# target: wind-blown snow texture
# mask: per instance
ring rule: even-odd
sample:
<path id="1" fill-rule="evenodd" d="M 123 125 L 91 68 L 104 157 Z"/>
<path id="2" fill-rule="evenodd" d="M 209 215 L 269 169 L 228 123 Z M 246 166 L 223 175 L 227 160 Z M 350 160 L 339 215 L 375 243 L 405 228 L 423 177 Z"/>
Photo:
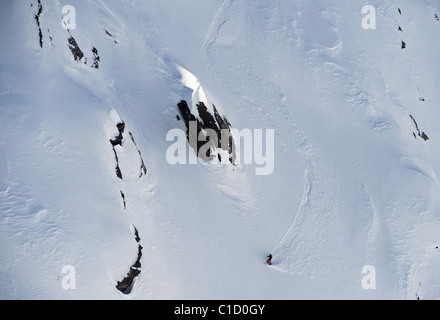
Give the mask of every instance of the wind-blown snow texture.
<path id="1" fill-rule="evenodd" d="M 237 1 L 231 0 L 101 1 L 16 0 L 1 2 L 0 71 L 0 299 L 439 299 L 440 227 L 440 108 L 440 67 L 438 63 L 440 28 L 440 5 L 434 0 L 365 1 L 283 0 Z M 194 111 L 199 98 L 210 102 L 237 129 L 275 129 L 274 173 L 264 176 L 254 174 L 258 165 L 170 165 L 165 157 L 171 142 L 165 140 L 168 130 L 186 127 L 178 117 L 177 103 L 185 99 Z M 376 8 L 377 29 L 364 30 L 362 8 L 368 4 Z M 62 29 L 63 6 L 69 4 L 76 8 L 76 29 Z M 376 289 L 364 290 L 362 268 L 368 264 L 376 269 Z M 63 266 L 74 266 L 76 289 L 65 289 Z M 132 271 L 136 276 L 125 294 L 115 287 Z M 110 141 L 119 135 L 117 123 L 125 123 L 122 142 L 113 146 Z M 273 268 L 263 264 L 268 253 L 273 253 Z M 115 174 L 118 165 L 122 179 Z"/>

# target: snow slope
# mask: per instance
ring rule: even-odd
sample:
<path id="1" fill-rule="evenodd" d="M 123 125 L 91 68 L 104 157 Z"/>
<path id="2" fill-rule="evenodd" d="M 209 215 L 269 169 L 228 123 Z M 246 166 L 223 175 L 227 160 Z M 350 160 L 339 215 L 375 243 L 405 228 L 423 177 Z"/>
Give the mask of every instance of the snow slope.
<path id="1" fill-rule="evenodd" d="M 282 0 L 270 1 L 198 0 L 70 1 L 76 12 L 76 28 L 62 28 L 63 3 L 56 0 L 19 0 L 1 2 L 0 61 L 0 282 L 2 299 L 439 299 L 440 290 L 438 277 L 440 213 L 440 153 L 438 112 L 440 69 L 437 62 L 440 6 L 436 1 L 326 1 Z M 221 165 L 203 164 L 169 164 L 165 155 L 172 142 L 165 140 L 169 130 L 185 129 L 176 104 L 185 99 L 194 112 L 201 98 L 212 112 L 212 103 L 236 130 L 274 130 L 274 173 L 257 176 L 257 157 L 252 164 Z M 376 9 L 377 29 L 364 29 L 362 7 L 368 3 Z M 362 267 L 373 266 L 376 272 L 376 289 L 364 289 Z M 125 294 L 115 287 L 131 270 L 141 271 Z M 113 146 L 110 141 L 119 135 L 119 123 L 125 123 L 121 143 Z M 262 263 L 268 253 L 273 253 L 273 268 Z M 82 57 L 76 59 L 68 44 L 80 48 Z M 76 284 L 74 289 L 65 287 L 67 276 Z M 65 271 L 64 266 L 74 267 L 75 275 Z M 118 166 L 122 179 L 115 175 Z"/>

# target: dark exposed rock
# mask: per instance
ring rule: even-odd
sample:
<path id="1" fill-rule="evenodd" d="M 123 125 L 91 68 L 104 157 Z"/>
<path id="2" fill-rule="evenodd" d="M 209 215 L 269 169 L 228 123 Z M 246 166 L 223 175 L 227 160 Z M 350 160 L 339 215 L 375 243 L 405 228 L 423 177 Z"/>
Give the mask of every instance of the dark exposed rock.
<path id="1" fill-rule="evenodd" d="M 127 274 L 122 281 L 118 281 L 116 287 L 117 289 L 125 294 L 129 294 L 131 292 L 131 288 L 135 277 L 137 277 L 141 272 L 141 265 L 140 260 L 142 256 L 142 250 L 143 248 L 139 243 L 138 248 L 138 255 L 136 260 L 130 268 L 130 270 Z"/>
<path id="2" fill-rule="evenodd" d="M 199 152 L 201 147 L 208 143 L 205 141 L 198 141 L 199 134 L 203 130 L 209 129 L 215 131 L 217 137 L 217 141 L 212 141 L 210 135 L 206 140 L 215 148 L 222 148 L 230 153 L 229 160 L 232 164 L 233 162 L 235 150 L 235 145 L 231 134 L 230 133 L 231 125 L 227 118 L 221 116 L 215 106 L 213 104 L 214 114 L 211 113 L 203 102 L 197 103 L 198 118 L 193 114 L 191 112 L 186 101 L 183 100 L 177 104 L 180 114 L 187 128 L 187 138 L 189 142 L 196 141 L 196 145 L 190 145 L 196 152 L 199 157 L 205 160 L 211 159 L 211 149 L 207 150 L 206 154 L 202 154 Z M 190 132 L 190 123 L 192 122 L 196 124 L 197 132 L 193 133 Z M 223 134 L 223 130 L 227 132 L 228 141 L 222 141 Z M 190 134 L 196 134 L 195 138 L 191 139 Z M 219 154 L 219 159 L 221 162 L 221 158 Z"/>
<path id="3" fill-rule="evenodd" d="M 230 130 L 231 126 L 229 122 L 226 117 L 221 117 L 219 113 L 215 106 L 213 106 L 214 108 L 214 116 L 221 129 L 225 129 Z M 235 143 L 234 143 L 232 135 L 229 135 L 227 145 L 225 141 L 225 143 L 228 147 L 229 154 L 232 155 L 235 153 Z M 219 142 L 220 146 L 223 146 L 222 135 L 219 135 L 220 140 Z M 232 164 L 233 162 L 232 158 L 231 157 L 230 160 Z"/>
<path id="4" fill-rule="evenodd" d="M 140 239 L 138 231 L 134 225 L 133 228 L 134 226 L 134 231 L 136 242 L 137 242 L 139 243 L 141 239 Z"/>
<path id="5" fill-rule="evenodd" d="M 118 163 L 115 169 L 117 177 L 121 179 L 122 181 L 123 177 L 122 179 L 122 174 L 120 168 Z"/>
<path id="6" fill-rule="evenodd" d="M 93 58 L 93 62 L 92 67 L 95 67 L 93 68 L 97 69 L 99 68 L 100 56 L 98 54 L 98 50 L 94 47 L 93 46 L 92 52 L 94 56 Z"/>
<path id="7" fill-rule="evenodd" d="M 146 175 L 147 173 L 147 169 L 142 158 L 141 156 L 141 159 L 141 169 L 140 178 L 142 175 Z M 142 155 L 140 153 L 140 152 L 138 149 L 140 156 Z"/>
<path id="8" fill-rule="evenodd" d="M 117 177 L 121 179 L 122 181 L 122 173 L 119 165 L 119 161 L 117 153 L 115 147 L 116 145 L 120 145 L 122 144 L 124 128 L 125 128 L 125 124 L 123 121 L 119 123 L 116 126 L 118 129 L 119 134 L 114 139 L 110 139 L 110 143 L 112 144 L 113 151 L 115 155 L 116 164 L 116 168 L 115 169 Z"/>
<path id="9" fill-rule="evenodd" d="M 123 121 L 119 123 L 116 126 L 119 132 L 118 137 L 117 135 L 114 139 L 110 139 L 110 141 L 113 146 L 120 145 L 121 145 L 123 138 L 123 133 L 125 128 L 125 124 Z"/>
<path id="10" fill-rule="evenodd" d="M 426 141 L 430 139 L 429 138 L 425 133 L 426 132 L 422 132 L 420 136 L 422 139 Z"/>
<path id="11" fill-rule="evenodd" d="M 120 145 L 121 145 L 123 138 L 122 134 L 119 134 L 119 135 L 115 137 L 116 138 L 110 140 L 110 141 L 113 146 Z"/>
<path id="12" fill-rule="evenodd" d="M 122 174 L 121 170 L 119 166 L 119 161 L 116 150 L 115 149 L 113 145 L 113 151 L 115 155 L 116 165 L 115 171 L 118 178 L 120 178 L 122 181 Z"/>
<path id="13" fill-rule="evenodd" d="M 106 29 L 104 29 L 105 32 L 109 37 L 114 38 L 112 34 Z M 119 42 L 117 41 L 114 39 L 113 39 L 116 44 Z"/>
<path id="14" fill-rule="evenodd" d="M 406 44 L 403 40 L 401 44 L 401 49 L 405 49 L 406 48 Z"/>
<path id="15" fill-rule="evenodd" d="M 185 100 L 182 100 L 181 102 L 177 104 L 180 113 L 187 129 L 186 132 L 187 139 L 190 144 L 191 147 L 195 150 L 197 154 L 199 154 L 199 150 L 202 144 L 197 141 L 198 136 L 201 130 L 203 129 L 201 123 L 197 119 L 191 112 Z M 190 123 L 195 123 L 197 127 L 197 129 L 195 133 L 197 137 L 192 137 L 194 138 L 193 140 L 190 134 L 195 134 L 190 132 Z M 192 145 L 193 141 L 196 141 L 196 145 Z"/>
<path id="16" fill-rule="evenodd" d="M 122 145 L 122 142 L 124 138 L 123 135 L 125 128 L 125 123 L 126 122 L 122 121 L 116 124 L 116 126 L 119 134 L 114 138 L 110 140 L 111 145 L 112 145 L 115 156 L 116 162 L 116 175 L 121 179 L 122 179 L 122 175 L 121 170 L 119 166 L 118 156 L 116 151 L 115 146 L 120 145 Z M 147 168 L 143 159 L 142 154 L 137 145 L 131 132 L 129 132 L 130 137 L 136 148 L 138 152 L 141 164 L 140 167 L 140 171 L 139 178 L 147 174 Z"/>
<path id="17" fill-rule="evenodd" d="M 187 128 L 189 128 L 189 121 L 196 121 L 196 117 L 192 114 L 185 100 L 182 100 L 181 102 L 177 104 L 178 106 L 178 108 L 183 120 L 184 121 Z"/>
<path id="18" fill-rule="evenodd" d="M 203 128 L 209 128 L 215 130 L 217 133 L 219 137 L 220 135 L 220 130 L 216 123 L 216 122 L 213 116 L 209 113 L 207 108 L 205 104 L 201 101 L 197 106 L 198 111 L 201 123 Z"/>
<path id="19" fill-rule="evenodd" d="M 68 42 L 68 46 L 73 55 L 75 61 L 79 61 L 84 58 L 84 63 L 87 64 L 87 58 L 85 57 L 83 52 L 80 48 L 74 37 L 72 35 L 69 29 L 67 30 L 69 34 Z M 100 68 L 99 67 L 100 57 L 98 53 L 97 47 L 93 47 L 92 49 L 93 57 L 93 62 L 91 66 L 92 67 L 96 69 Z"/>
<path id="20" fill-rule="evenodd" d="M 137 150 L 140 158 L 141 163 L 140 170 L 140 174 L 139 178 L 143 176 L 141 175 L 146 175 L 147 173 L 147 169 L 145 165 L 144 160 L 143 160 L 141 152 L 137 146 L 136 142 L 135 141 L 132 133 L 130 131 L 129 134 L 131 138 L 131 139 L 136 147 Z"/>
<path id="21" fill-rule="evenodd" d="M 125 128 L 125 124 L 122 120 L 122 122 L 118 123 L 116 126 L 119 132 L 122 133 L 123 133 Z"/>
<path id="22" fill-rule="evenodd" d="M 74 57 L 75 62 L 76 61 L 80 61 L 84 56 L 84 54 L 82 51 L 79 47 L 76 41 L 73 37 L 70 37 L 68 40 L 69 44 L 69 48 L 71 51 Z"/>
<path id="23" fill-rule="evenodd" d="M 53 39 L 51 35 L 50 37 L 50 29 L 48 28 L 47 30 L 49 34 L 49 37 L 50 41 L 52 47 L 53 45 Z"/>
<path id="24" fill-rule="evenodd" d="M 129 294 L 131 291 L 133 282 L 135 277 L 137 277 L 141 272 L 141 264 L 140 260 L 142 256 L 142 251 L 143 247 L 140 244 L 140 239 L 138 231 L 134 225 L 134 229 L 135 239 L 138 244 L 138 253 L 136 261 L 134 262 L 126 276 L 122 281 L 118 281 L 116 287 L 119 290 L 125 294 Z"/>
<path id="25" fill-rule="evenodd" d="M 120 191 L 123 202 L 124 209 L 126 209 L 126 206 L 125 195 L 122 190 Z"/>
<path id="26" fill-rule="evenodd" d="M 116 288 L 120 291 L 125 294 L 130 294 L 134 284 L 134 280 L 141 272 L 141 263 L 142 251 L 143 247 L 140 243 L 141 239 L 139 235 L 138 231 L 133 224 L 134 232 L 134 236 L 138 246 L 137 260 L 131 265 L 129 270 L 127 274 L 121 281 L 117 281 Z M 125 129 L 125 122 L 122 120 L 116 124 L 118 131 L 118 135 L 114 138 L 110 140 L 115 157 L 116 163 L 116 176 L 122 180 L 122 175 L 121 170 L 119 166 L 119 160 L 116 148 L 117 145 L 122 145 L 123 138 L 123 134 Z M 141 153 L 134 139 L 133 135 L 130 131 L 129 134 L 132 141 L 136 147 L 138 151 L 140 157 L 141 163 L 141 169 L 140 178 L 142 175 L 147 173 L 147 169 L 142 158 Z M 123 202 L 124 210 L 127 207 L 126 196 L 124 192 L 120 189 L 120 194 Z"/>
<path id="27" fill-rule="evenodd" d="M 429 138 L 426 134 L 425 132 L 421 131 L 420 130 L 418 124 L 415 119 L 411 114 L 410 117 L 413 121 L 415 125 L 419 137 L 426 141 L 430 139 Z M 415 137 L 416 137 L 415 133 L 413 133 Z"/>
<path id="28" fill-rule="evenodd" d="M 42 13 L 42 7 L 41 0 L 38 0 L 38 10 L 36 16 L 35 14 L 35 18 L 39 31 L 39 39 L 40 47 L 43 48 L 43 34 L 41 28 L 40 21 L 40 17 Z"/>

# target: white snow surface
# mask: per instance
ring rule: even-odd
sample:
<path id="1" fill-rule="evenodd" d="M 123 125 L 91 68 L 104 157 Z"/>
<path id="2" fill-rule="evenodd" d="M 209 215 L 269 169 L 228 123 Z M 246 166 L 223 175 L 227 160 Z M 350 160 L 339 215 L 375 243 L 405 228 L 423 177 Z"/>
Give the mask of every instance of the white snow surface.
<path id="1" fill-rule="evenodd" d="M 433 0 L 342 1 L 308 0 L 165 0 L 108 0 L 68 1 L 76 10 L 76 28 L 69 30 L 85 56 L 76 62 L 68 46 L 69 31 L 61 28 L 63 1 L 41 0 L 40 24 L 44 47 L 40 47 L 36 16 L 39 4 L 37 0 L 0 1 L 0 72 L 0 299 L 438 299 L 440 295 L 440 180 L 440 88 L 440 42 L 440 4 Z M 228 118 L 234 129 L 275 129 L 274 172 L 269 175 L 255 175 L 257 164 L 223 165 L 190 164 L 170 165 L 166 160 L 168 130 L 185 127 L 177 118 L 177 103 L 185 99 L 190 107 L 199 103 L 193 99 L 206 100 Z M 133 228 L 137 228 L 142 248 L 141 269 L 129 294 L 115 289 L 137 258 L 138 250 Z M 125 121 L 123 145 L 115 146 L 123 180 L 115 175 L 116 158 L 109 141 L 118 134 L 116 123 Z M 363 29 L 362 7 L 368 3 L 376 8 L 377 29 Z M 375 267 L 375 289 L 363 288 L 363 266 Z M 64 266 L 74 266 L 75 289 L 63 288 Z M 94 46 L 99 51 L 99 69 L 92 68 Z M 411 115 L 430 140 L 420 139 Z M 140 175 L 140 152 L 149 172 Z M 267 254 L 273 253 L 273 267 L 264 264 Z M 125 193 L 126 209 L 120 194 Z"/>

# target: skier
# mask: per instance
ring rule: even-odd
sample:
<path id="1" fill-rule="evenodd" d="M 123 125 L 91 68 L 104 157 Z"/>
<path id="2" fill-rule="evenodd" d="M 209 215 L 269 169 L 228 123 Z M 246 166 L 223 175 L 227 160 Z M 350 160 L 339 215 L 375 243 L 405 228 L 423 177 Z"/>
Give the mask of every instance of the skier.
<path id="1" fill-rule="evenodd" d="M 266 260 L 267 264 L 271 265 L 272 255 L 273 254 L 269 254 L 269 256 L 267 256 L 267 262 Z"/>

